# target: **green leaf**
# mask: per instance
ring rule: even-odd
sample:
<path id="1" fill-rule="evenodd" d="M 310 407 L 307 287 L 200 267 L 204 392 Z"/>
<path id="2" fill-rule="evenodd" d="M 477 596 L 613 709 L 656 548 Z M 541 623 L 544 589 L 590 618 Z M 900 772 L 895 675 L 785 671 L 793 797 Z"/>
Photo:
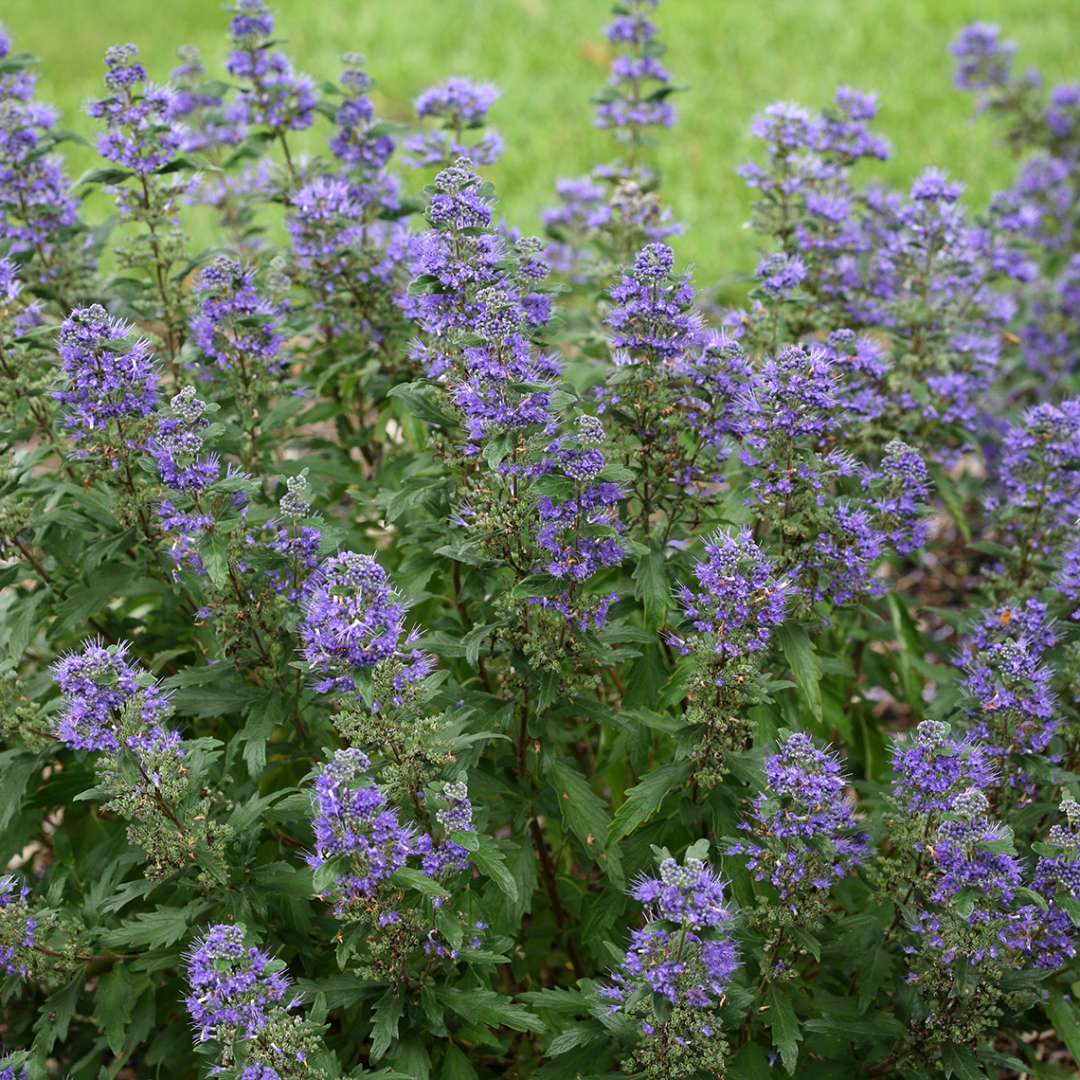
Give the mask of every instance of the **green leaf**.
<path id="1" fill-rule="evenodd" d="M 97 567 L 87 583 L 73 588 L 64 602 L 57 607 L 58 627 L 65 629 L 83 630 L 88 620 L 100 612 L 102 608 L 117 598 L 158 594 L 166 591 L 162 584 L 133 572 L 132 566 L 120 565 Z"/>
<path id="2" fill-rule="evenodd" d="M 768 995 L 769 1006 L 764 1015 L 771 1030 L 773 1047 L 777 1049 L 785 1069 L 789 1075 L 793 1076 L 798 1058 L 798 1044 L 802 1037 L 795 1011 L 790 998 L 786 991 L 774 985 L 770 989 Z"/>
<path id="3" fill-rule="evenodd" d="M 95 994 L 95 1018 L 105 1034 L 107 1043 L 114 1054 L 119 1054 L 124 1046 L 124 1035 L 138 997 L 134 990 L 131 979 L 123 965 L 116 964 L 102 976 Z"/>
<path id="4" fill-rule="evenodd" d="M 916 717 L 922 717 L 924 708 L 922 692 L 922 682 L 915 667 L 922 658 L 923 647 L 919 632 L 909 612 L 900 599 L 890 592 L 887 597 L 893 624 L 896 640 L 899 646 L 899 667 L 905 702 L 915 713 Z"/>
<path id="5" fill-rule="evenodd" d="M 955 1077 L 961 1080 L 986 1080 L 986 1073 L 973 1052 L 964 1047 L 951 1045 L 946 1045 L 942 1053 L 942 1063 L 946 1077 L 950 1078 Z"/>
<path id="6" fill-rule="evenodd" d="M 1076 1002 L 1056 995 L 1043 1004 L 1043 1009 L 1058 1035 L 1067 1046 L 1074 1060 L 1080 1064 L 1080 1012 Z"/>
<path id="7" fill-rule="evenodd" d="M 479 849 L 471 854 L 471 859 L 483 874 L 493 880 L 512 902 L 516 903 L 519 897 L 517 884 L 513 875 L 507 867 L 504 854 L 495 839 L 485 834 L 481 834 Z"/>
<path id="8" fill-rule="evenodd" d="M 392 989 L 387 991 L 374 1007 L 373 1014 L 371 1060 L 376 1061 L 384 1056 L 398 1035 L 399 1023 L 404 1011 L 404 1002 L 400 995 Z"/>
<path id="9" fill-rule="evenodd" d="M 657 812 L 668 795 L 673 791 L 681 787 L 689 775 L 692 763 L 688 760 L 664 765 L 650 772 L 636 785 L 627 791 L 625 800 L 616 813 L 608 833 L 607 844 L 612 845 L 633 832 Z"/>
<path id="10" fill-rule="evenodd" d="M 398 399 L 404 403 L 409 413 L 418 418 L 434 425 L 446 428 L 452 428 L 457 426 L 455 419 L 434 403 L 434 393 L 429 391 L 422 382 L 396 384 L 389 391 L 389 397 Z"/>
<path id="11" fill-rule="evenodd" d="M 41 769 L 41 763 L 36 755 L 18 748 L 0 753 L 0 830 L 6 827 L 19 809 L 27 786 L 31 777 Z"/>
<path id="12" fill-rule="evenodd" d="M 122 925 L 103 934 L 101 938 L 102 944 L 110 948 L 165 948 L 179 941 L 187 932 L 206 905 L 202 903 L 195 903 L 182 908 L 160 906 L 153 911 L 140 913 Z"/>
<path id="13" fill-rule="evenodd" d="M 543 1032 L 545 1028 L 543 1021 L 525 1008 L 501 994 L 485 989 L 466 989 L 454 987 L 441 987 L 438 993 L 439 998 L 451 1010 L 472 1023 L 484 1024 L 496 1028 L 508 1028 L 515 1031 Z"/>
<path id="14" fill-rule="evenodd" d="M 466 662 L 474 668 L 478 663 L 481 645 L 496 627 L 495 624 L 483 624 L 474 627 L 461 638 L 461 643 L 464 647 Z"/>
<path id="15" fill-rule="evenodd" d="M 780 627 L 777 637 L 786 660 L 790 666 L 802 699 L 813 718 L 819 725 L 823 723 L 823 704 L 821 688 L 822 673 L 819 660 L 812 643 L 804 627 L 796 624 L 785 624 Z"/>
<path id="16" fill-rule="evenodd" d="M 635 585 L 635 597 L 643 602 L 646 626 L 654 630 L 662 626 L 671 604 L 672 594 L 663 550 L 654 548 L 640 557 L 633 574 Z"/>
<path id="17" fill-rule="evenodd" d="M 85 172 L 73 183 L 72 187 L 76 188 L 86 185 L 113 185 L 121 183 L 128 178 L 136 174 L 130 170 L 113 167 L 91 169 Z"/>
<path id="18" fill-rule="evenodd" d="M 880 941 L 869 948 L 866 963 L 859 966 L 858 997 L 859 1012 L 864 1012 L 873 1004 L 881 987 L 890 976 L 893 968 L 893 958 Z"/>
<path id="19" fill-rule="evenodd" d="M 588 1045 L 602 1038 L 606 1038 L 606 1031 L 595 1023 L 589 1024 L 577 1024 L 561 1031 L 550 1043 L 546 1052 L 549 1057 L 556 1057 L 579 1047 Z"/>
<path id="20" fill-rule="evenodd" d="M 465 1054 L 452 1042 L 448 1042 L 446 1052 L 443 1058 L 441 1069 L 439 1073 L 440 1080 L 476 1080 L 477 1074 Z"/>
<path id="21" fill-rule="evenodd" d="M 414 889 L 428 897 L 448 898 L 450 894 L 433 879 L 419 870 L 409 867 L 401 867 L 392 875 L 392 879 L 396 884 Z"/>
<path id="22" fill-rule="evenodd" d="M 607 805 L 595 792 L 589 783 L 573 763 L 564 759 L 554 759 L 547 769 L 547 776 L 557 795 L 562 818 L 592 858 L 599 863 L 606 845 L 611 819 Z"/>
<path id="23" fill-rule="evenodd" d="M 304 996 L 305 1000 L 312 1001 L 321 996 L 329 1009 L 348 1008 L 362 1001 L 376 997 L 386 984 L 366 982 L 354 975 L 346 973 L 338 973 L 325 976 L 317 980 L 300 978 L 297 982 L 298 988 Z"/>
<path id="24" fill-rule="evenodd" d="M 774 1074 L 768 1060 L 767 1052 L 763 1048 L 753 1043 L 748 1043 L 743 1046 L 730 1064 L 728 1072 L 728 1080 L 769 1080 Z"/>
<path id="25" fill-rule="evenodd" d="M 201 554 L 207 574 L 212 584 L 217 588 L 223 588 L 228 576 L 228 561 L 227 540 L 220 532 L 211 531 L 201 546 Z"/>
<path id="26" fill-rule="evenodd" d="M 35 1033 L 34 1045 L 37 1052 L 43 1055 L 49 1055 L 58 1041 L 62 1041 L 66 1036 L 77 1005 L 79 994 L 83 984 L 83 977 L 81 974 L 68 985 L 54 993 L 44 1001 L 34 1027 Z"/>

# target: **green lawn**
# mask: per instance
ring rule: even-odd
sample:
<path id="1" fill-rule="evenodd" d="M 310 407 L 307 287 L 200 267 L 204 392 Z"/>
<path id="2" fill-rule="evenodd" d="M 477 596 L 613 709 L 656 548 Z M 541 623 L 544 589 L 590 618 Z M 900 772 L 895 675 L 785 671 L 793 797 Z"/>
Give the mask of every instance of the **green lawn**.
<path id="1" fill-rule="evenodd" d="M 974 18 L 999 22 L 1021 44 L 1021 65 L 1038 65 L 1051 80 L 1080 75 L 1069 63 L 1080 29 L 1078 0 L 664 0 L 657 16 L 669 48 L 668 65 L 689 92 L 679 95 L 680 123 L 665 139 L 659 154 L 669 203 L 690 227 L 677 246 L 705 280 L 732 273 L 752 259 L 752 240 L 742 229 L 749 200 L 733 170 L 751 151 L 747 128 L 754 112 L 776 98 L 820 106 L 842 82 L 881 94 L 880 128 L 894 143 L 895 157 L 883 171 L 892 182 L 904 183 L 925 164 L 939 164 L 967 183 L 977 201 L 1005 182 L 1011 170 L 988 125 L 969 123 L 971 101 L 951 88 L 948 43 L 958 28 Z M 408 119 L 410 99 L 419 89 L 452 73 L 492 80 L 505 92 L 492 117 L 507 141 L 506 155 L 493 174 L 513 223 L 532 228 L 557 176 L 580 174 L 609 154 L 608 136 L 592 129 L 589 97 L 603 82 L 609 57 L 602 30 L 609 8 L 607 0 L 277 0 L 278 27 L 298 67 L 323 78 L 335 77 L 342 51 L 363 51 L 379 84 L 379 108 L 393 118 Z M 80 105 L 99 91 L 102 53 L 109 44 L 130 40 L 141 47 L 152 76 L 166 78 L 177 45 L 188 41 L 201 47 L 209 67 L 224 58 L 227 15 L 215 0 L 4 0 L 2 17 L 17 46 L 43 58 L 41 93 L 61 107 L 66 124 L 85 134 L 93 130 Z"/>

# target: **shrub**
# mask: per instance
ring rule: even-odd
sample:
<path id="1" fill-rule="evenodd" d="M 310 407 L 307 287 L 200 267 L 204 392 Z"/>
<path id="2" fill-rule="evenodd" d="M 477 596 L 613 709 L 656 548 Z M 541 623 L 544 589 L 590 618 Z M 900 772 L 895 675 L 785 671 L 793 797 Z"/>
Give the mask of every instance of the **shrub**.
<path id="1" fill-rule="evenodd" d="M 167 86 L 150 81 L 133 45 L 109 49 L 98 119 L 103 166 L 70 182 L 52 110 L 36 101 L 30 61 L 0 36 L 0 555 L 3 559 L 0 946 L 5 1076 L 309 1078 L 653 1077 L 881 1077 L 1065 1076 L 1048 1058 L 1079 1053 L 1080 793 L 1075 702 L 1080 661 L 1080 404 L 1078 400 L 1080 91 L 1012 75 L 1013 47 L 979 24 L 957 37 L 958 83 L 998 117 L 1021 160 L 1015 186 L 973 213 L 958 184 L 931 167 L 901 194 L 863 176 L 888 155 L 872 96 L 843 87 L 824 111 L 773 104 L 754 122 L 758 159 L 744 168 L 763 256 L 741 297 L 699 291 L 666 242 L 679 228 L 662 201 L 650 147 L 677 119 L 652 0 L 625 0 L 606 31 L 615 57 L 595 122 L 615 135 L 615 158 L 584 179 L 561 181 L 542 241 L 508 226 L 481 171 L 504 151 L 487 118 L 499 91 L 455 77 L 419 95 L 412 130 L 377 118 L 363 61 L 349 54 L 336 85 L 294 71 L 261 0 L 236 0 L 225 81 L 209 77 L 190 48 Z M 107 222 L 86 221 L 85 195 L 104 189 L 116 206 Z M 209 221 L 213 247 L 193 251 L 187 226 Z"/>

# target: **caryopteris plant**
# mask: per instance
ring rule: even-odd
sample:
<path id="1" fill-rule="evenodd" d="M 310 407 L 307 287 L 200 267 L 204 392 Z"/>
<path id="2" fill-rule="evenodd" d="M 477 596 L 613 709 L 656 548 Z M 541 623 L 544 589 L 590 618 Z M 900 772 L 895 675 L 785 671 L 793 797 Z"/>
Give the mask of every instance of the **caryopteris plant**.
<path id="1" fill-rule="evenodd" d="M 610 162 L 560 184 L 541 239 L 524 233 L 482 172 L 509 148 L 486 122 L 500 92 L 455 76 L 419 94 L 412 128 L 379 119 L 362 57 L 325 82 L 294 70 L 262 0 L 236 0 L 225 72 L 211 76 L 190 48 L 168 82 L 153 81 L 132 44 L 108 50 L 96 118 L 101 166 L 72 182 L 54 112 L 36 99 L 31 62 L 0 35 L 0 770 L 0 1078 L 595 1080 L 627 1074 L 650 1080 L 1069 1077 L 1080 1049 L 1080 726 L 1080 121 L 1080 89 L 1012 74 L 1013 49 L 991 26 L 969 26 L 954 42 L 959 84 L 999 121 L 1020 162 L 1014 185 L 980 208 L 934 167 L 897 192 L 873 178 L 889 146 L 873 128 L 875 97 L 844 87 L 822 111 L 772 104 L 753 123 L 759 149 L 744 168 L 761 255 L 738 294 L 703 291 L 666 242 L 683 228 L 664 202 L 652 146 L 677 120 L 653 0 L 624 0 L 608 26 L 612 79 L 596 96 L 596 124 L 614 135 Z"/>

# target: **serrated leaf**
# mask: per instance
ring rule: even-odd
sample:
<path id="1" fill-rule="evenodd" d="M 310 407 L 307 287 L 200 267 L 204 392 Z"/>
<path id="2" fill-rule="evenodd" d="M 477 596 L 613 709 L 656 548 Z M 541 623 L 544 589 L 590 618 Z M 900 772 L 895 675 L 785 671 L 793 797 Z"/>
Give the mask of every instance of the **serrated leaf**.
<path id="1" fill-rule="evenodd" d="M 655 814 L 671 792 L 681 787 L 689 775 L 692 763 L 688 761 L 668 763 L 646 774 L 639 783 L 627 791 L 625 800 L 616 813 L 610 827 L 607 842 L 609 846 L 629 835 Z"/>
<path id="2" fill-rule="evenodd" d="M 386 992 L 375 1005 L 372 1016 L 372 1036 L 371 1061 L 378 1061 L 384 1056 L 398 1036 L 399 1023 L 404 1011 L 404 1003 L 401 996 L 392 989 Z"/>
<path id="3" fill-rule="evenodd" d="M 965 1047 L 954 1045 L 946 1045 L 942 1052 L 942 1063 L 946 1077 L 951 1078 L 955 1077 L 959 1080 L 987 1080 L 986 1073 L 975 1055 Z"/>
<path id="4" fill-rule="evenodd" d="M 153 911 L 140 913 L 122 925 L 103 934 L 100 941 L 108 948 L 164 948 L 174 944 L 185 936 L 197 915 L 206 906 L 200 903 L 181 908 L 160 906 Z"/>
<path id="5" fill-rule="evenodd" d="M 514 876 L 506 866 L 505 857 L 497 842 L 491 837 L 485 834 L 480 834 L 480 846 L 470 857 L 479 870 L 486 876 L 493 880 L 512 902 L 516 903 L 520 897 Z"/>
<path id="6" fill-rule="evenodd" d="M 730 1064 L 728 1075 L 729 1080 L 770 1080 L 774 1075 L 764 1048 L 753 1043 L 747 1043 L 739 1051 Z"/>
<path id="7" fill-rule="evenodd" d="M 30 778 L 41 769 L 41 763 L 37 756 L 20 748 L 0 752 L 0 830 L 6 827 L 19 809 Z"/>
<path id="8" fill-rule="evenodd" d="M 893 958 L 880 941 L 870 948 L 867 961 L 859 967 L 858 996 L 859 1011 L 864 1012 L 873 1004 L 879 991 L 891 974 L 893 966 Z"/>
<path id="9" fill-rule="evenodd" d="M 137 997 L 133 990 L 131 979 L 122 965 L 117 964 L 103 975 L 95 993 L 95 1016 L 105 1035 L 107 1043 L 114 1054 L 119 1054 L 124 1046 L 124 1037 Z"/>
<path id="10" fill-rule="evenodd" d="M 50 1054 L 58 1041 L 62 1041 L 66 1036 L 77 1005 L 79 994 L 83 984 L 83 978 L 81 974 L 70 983 L 47 998 L 41 1006 L 37 1021 L 34 1026 L 35 1034 L 34 1042 L 36 1051 L 45 1056 Z"/>
<path id="11" fill-rule="evenodd" d="M 1067 1046 L 1075 1062 L 1080 1063 L 1080 1012 L 1075 1001 L 1059 996 L 1055 996 L 1043 1003 L 1043 1009 L 1058 1035 Z"/>
<path id="12" fill-rule="evenodd" d="M 523 1006 L 496 992 L 479 988 L 465 989 L 454 987 L 442 987 L 439 991 L 439 997 L 449 1009 L 471 1022 L 487 1025 L 494 1028 L 508 1028 L 515 1031 L 543 1032 L 545 1028 L 543 1021 Z"/>
<path id="13" fill-rule="evenodd" d="M 410 867 L 401 867 L 392 875 L 392 879 L 396 884 L 411 888 L 428 897 L 448 898 L 450 894 L 432 878 L 417 869 Z"/>
<path id="14" fill-rule="evenodd" d="M 556 759 L 547 767 L 547 775 L 555 790 L 562 818 L 594 859 L 603 851 L 610 826 L 611 816 L 606 804 L 595 792 L 581 772 L 569 761 Z"/>
<path id="15" fill-rule="evenodd" d="M 769 990 L 768 997 L 769 1007 L 764 1014 L 765 1019 L 771 1030 L 772 1041 L 788 1074 L 793 1076 L 798 1058 L 798 1044 L 802 1037 L 795 1011 L 790 998 L 786 991 L 774 985 Z"/>
<path id="16" fill-rule="evenodd" d="M 823 723 L 823 704 L 821 686 L 822 674 L 818 656 L 804 627 L 786 623 L 779 628 L 777 638 L 785 657 L 791 669 L 803 701 L 813 718 L 819 725 Z"/>
<path id="17" fill-rule="evenodd" d="M 476 1080 L 478 1075 L 466 1056 L 458 1047 L 451 1042 L 447 1042 L 447 1047 L 439 1074 L 440 1080 Z"/>
<path id="18" fill-rule="evenodd" d="M 643 602 L 646 625 L 653 630 L 658 629 L 663 623 L 672 601 L 671 586 L 667 572 L 667 567 L 663 550 L 654 548 L 639 558 L 633 574 L 635 585 L 635 597 Z"/>

